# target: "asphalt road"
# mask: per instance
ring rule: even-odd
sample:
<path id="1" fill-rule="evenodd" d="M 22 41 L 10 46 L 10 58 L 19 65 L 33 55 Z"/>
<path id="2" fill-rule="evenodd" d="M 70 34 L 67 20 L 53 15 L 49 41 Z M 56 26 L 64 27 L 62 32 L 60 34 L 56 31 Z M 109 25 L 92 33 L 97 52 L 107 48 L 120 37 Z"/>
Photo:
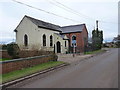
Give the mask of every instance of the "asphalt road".
<path id="1" fill-rule="evenodd" d="M 118 49 L 110 49 L 109 51 L 103 54 L 98 55 L 86 60 L 81 61 L 70 65 L 70 66 L 55 72 L 47 76 L 42 78 L 38 78 L 37 80 L 34 80 L 20 87 L 21 88 L 118 88 Z"/>

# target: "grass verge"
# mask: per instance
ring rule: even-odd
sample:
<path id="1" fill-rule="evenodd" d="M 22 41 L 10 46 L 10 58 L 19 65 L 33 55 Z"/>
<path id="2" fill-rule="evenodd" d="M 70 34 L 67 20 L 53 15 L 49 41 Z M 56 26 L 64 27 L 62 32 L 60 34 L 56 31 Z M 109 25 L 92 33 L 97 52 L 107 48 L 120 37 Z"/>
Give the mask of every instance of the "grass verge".
<path id="1" fill-rule="evenodd" d="M 87 54 L 94 54 L 106 51 L 104 50 L 97 50 L 95 51 L 89 52 L 85 52 L 85 56 Z"/>
<path id="2" fill-rule="evenodd" d="M 23 70 L 19 70 L 8 73 L 1 75 L 0 76 L 0 81 L 2 81 L 2 83 L 3 83 L 17 79 L 31 74 L 44 70 L 49 68 L 52 67 L 65 63 L 61 61 L 51 61 L 51 62 L 40 64 L 32 67 L 21 69 Z"/>
<path id="3" fill-rule="evenodd" d="M 5 58 L 0 58 L 0 61 L 6 61 L 11 59 Z"/>

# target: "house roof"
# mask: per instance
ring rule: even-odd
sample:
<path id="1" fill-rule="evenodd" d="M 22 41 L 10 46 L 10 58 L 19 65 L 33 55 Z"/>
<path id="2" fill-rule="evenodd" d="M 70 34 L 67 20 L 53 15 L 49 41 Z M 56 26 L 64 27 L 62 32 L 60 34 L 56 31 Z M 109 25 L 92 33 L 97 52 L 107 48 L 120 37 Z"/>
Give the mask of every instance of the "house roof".
<path id="1" fill-rule="evenodd" d="M 66 36 L 63 34 L 53 33 L 55 34 L 62 38 L 62 39 L 66 39 L 64 37 Z"/>
<path id="2" fill-rule="evenodd" d="M 25 17 L 26 17 L 30 20 L 36 25 L 39 27 L 45 28 L 57 31 L 61 32 L 61 30 L 60 26 L 56 25 L 46 22 L 45 22 L 41 20 L 36 19 L 25 15 Z"/>
<path id="3" fill-rule="evenodd" d="M 77 25 L 65 26 L 61 27 L 62 33 L 69 33 L 78 32 L 82 32 L 83 28 L 84 28 L 85 24 L 81 24 Z"/>
<path id="4" fill-rule="evenodd" d="M 65 35 L 57 34 L 59 33 L 53 33 L 61 37 L 62 38 L 64 38 Z"/>
<path id="5" fill-rule="evenodd" d="M 83 24 L 73 25 L 60 27 L 59 25 L 52 24 L 44 21 L 33 18 L 29 16 L 25 15 L 24 17 L 28 18 L 28 19 L 34 23 L 36 25 L 41 28 L 51 29 L 49 30 L 51 30 L 60 32 L 64 34 L 65 33 L 71 33 L 78 32 L 82 32 L 83 28 L 84 28 L 85 24 Z M 17 32 L 16 28 L 14 31 Z M 17 26 L 18 27 L 20 24 Z M 22 21 L 22 20 L 21 19 L 21 21 Z"/>

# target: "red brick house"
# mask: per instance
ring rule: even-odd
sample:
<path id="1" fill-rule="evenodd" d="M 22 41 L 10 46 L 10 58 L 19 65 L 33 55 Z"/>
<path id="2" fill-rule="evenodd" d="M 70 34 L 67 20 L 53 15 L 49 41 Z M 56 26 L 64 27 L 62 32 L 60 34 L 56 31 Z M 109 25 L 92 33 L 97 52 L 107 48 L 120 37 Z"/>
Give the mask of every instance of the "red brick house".
<path id="1" fill-rule="evenodd" d="M 65 34 L 69 39 L 69 52 L 72 53 L 73 51 L 73 43 L 75 43 L 75 52 L 78 53 L 83 53 L 86 49 L 88 41 L 88 32 L 85 24 L 80 24 L 78 25 L 74 25 L 61 27 L 62 33 L 63 34 Z"/>

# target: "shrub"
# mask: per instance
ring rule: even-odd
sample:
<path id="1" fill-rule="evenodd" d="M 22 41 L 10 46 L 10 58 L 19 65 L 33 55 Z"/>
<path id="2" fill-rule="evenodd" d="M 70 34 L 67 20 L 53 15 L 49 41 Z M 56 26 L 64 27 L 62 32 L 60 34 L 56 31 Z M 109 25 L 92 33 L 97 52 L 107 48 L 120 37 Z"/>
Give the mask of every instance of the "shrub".
<path id="1" fill-rule="evenodd" d="M 20 50 L 18 45 L 14 43 L 10 43 L 12 44 L 7 44 L 7 51 L 10 56 L 14 59 L 19 58 L 19 55 L 18 57 L 19 53 Z"/>
<path id="2" fill-rule="evenodd" d="M 56 54 L 53 54 L 53 61 L 57 61 L 58 57 Z"/>
<path id="3" fill-rule="evenodd" d="M 2 46 L 2 50 L 7 50 L 7 45 L 5 44 L 3 45 Z"/>

